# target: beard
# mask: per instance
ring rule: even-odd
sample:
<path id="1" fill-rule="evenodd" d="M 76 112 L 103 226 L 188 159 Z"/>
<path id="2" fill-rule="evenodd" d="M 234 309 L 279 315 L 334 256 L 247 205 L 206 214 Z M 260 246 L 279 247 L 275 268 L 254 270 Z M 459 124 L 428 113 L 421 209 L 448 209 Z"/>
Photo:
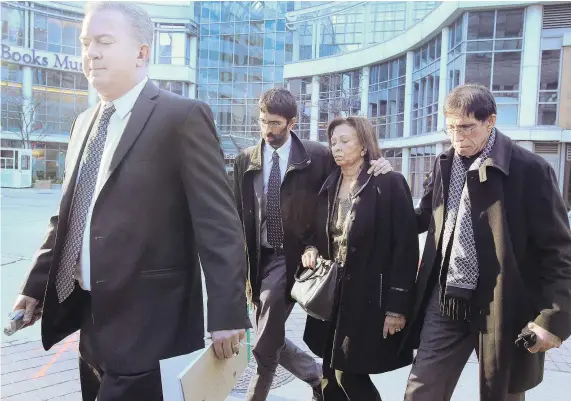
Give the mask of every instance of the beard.
<path id="1" fill-rule="evenodd" d="M 286 125 L 286 127 L 276 134 L 272 132 L 273 133 L 269 133 L 264 136 L 264 140 L 271 146 L 275 149 L 277 149 L 281 147 L 287 140 L 289 136 L 289 129 Z"/>

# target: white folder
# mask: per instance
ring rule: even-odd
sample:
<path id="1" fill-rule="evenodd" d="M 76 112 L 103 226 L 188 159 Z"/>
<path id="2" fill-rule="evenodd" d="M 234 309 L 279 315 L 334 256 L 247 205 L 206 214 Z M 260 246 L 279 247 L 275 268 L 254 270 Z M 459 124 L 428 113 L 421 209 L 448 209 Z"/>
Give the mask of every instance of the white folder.
<path id="1" fill-rule="evenodd" d="M 248 353 L 246 347 L 241 344 L 239 354 L 233 358 L 220 360 L 215 355 L 212 345 L 192 353 L 171 358 L 160 361 L 161 376 L 164 401 L 224 401 L 229 395 L 248 365 Z"/>

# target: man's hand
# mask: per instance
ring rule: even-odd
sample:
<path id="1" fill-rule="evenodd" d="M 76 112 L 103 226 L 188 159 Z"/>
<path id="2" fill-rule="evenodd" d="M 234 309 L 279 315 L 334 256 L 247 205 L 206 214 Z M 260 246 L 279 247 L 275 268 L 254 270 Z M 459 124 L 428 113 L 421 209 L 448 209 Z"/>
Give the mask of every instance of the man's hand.
<path id="1" fill-rule="evenodd" d="M 381 174 L 385 174 L 391 171 L 393 171 L 393 168 L 389 161 L 382 157 L 380 159 L 376 160 L 371 160 L 370 163 L 371 166 L 367 172 L 369 174 L 373 173 L 375 177 Z"/>
<path id="2" fill-rule="evenodd" d="M 239 346 L 240 342 L 245 338 L 245 329 L 240 329 L 236 330 L 231 330 L 217 331 L 211 332 L 211 336 L 214 347 L 215 356 L 219 359 L 228 359 L 233 357 L 235 353 L 239 353 Z"/>
<path id="3" fill-rule="evenodd" d="M 302 264 L 304 268 L 308 268 L 315 269 L 316 267 L 318 254 L 318 250 L 316 248 L 312 247 L 308 247 L 302 256 Z"/>
<path id="4" fill-rule="evenodd" d="M 33 298 L 29 297 L 25 295 L 19 295 L 14 305 L 13 310 L 25 310 L 23 318 L 24 326 L 22 327 L 32 326 L 35 322 L 41 318 L 42 312 L 41 308 L 39 306 L 39 301 Z"/>
<path id="5" fill-rule="evenodd" d="M 536 334 L 537 338 L 536 344 L 532 347 L 528 349 L 529 352 L 534 353 L 541 352 L 545 352 L 550 349 L 555 348 L 559 348 L 561 345 L 561 339 L 538 325 L 532 322 L 528 324 L 528 328 Z"/>

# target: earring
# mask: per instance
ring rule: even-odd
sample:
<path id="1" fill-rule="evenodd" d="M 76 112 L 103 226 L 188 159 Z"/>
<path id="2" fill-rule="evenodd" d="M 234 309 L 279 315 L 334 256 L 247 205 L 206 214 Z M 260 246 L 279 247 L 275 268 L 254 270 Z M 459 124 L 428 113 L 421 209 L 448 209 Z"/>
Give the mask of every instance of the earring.
<path id="1" fill-rule="evenodd" d="M 361 153 L 361 156 L 364 156 L 366 153 L 367 152 L 363 150 Z"/>

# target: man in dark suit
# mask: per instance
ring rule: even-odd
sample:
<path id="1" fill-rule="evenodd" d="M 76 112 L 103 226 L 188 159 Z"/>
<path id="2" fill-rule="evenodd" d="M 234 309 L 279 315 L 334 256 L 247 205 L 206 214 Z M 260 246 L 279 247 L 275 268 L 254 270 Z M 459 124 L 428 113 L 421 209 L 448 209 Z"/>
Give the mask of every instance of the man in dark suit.
<path id="1" fill-rule="evenodd" d="M 239 349 L 239 342 L 250 325 L 246 304 L 246 264 L 243 235 L 227 178 L 211 112 L 205 104 L 158 89 L 146 76 L 154 24 L 143 9 L 131 3 L 101 2 L 88 5 L 81 36 L 84 73 L 102 99 L 97 106 L 81 114 L 73 124 L 66 162 L 66 172 L 58 214 L 51 218 L 46 240 L 36 255 L 15 307 L 26 310 L 25 322 L 30 325 L 42 316 L 42 341 L 46 350 L 80 328 L 80 371 L 83 399 L 105 401 L 162 400 L 159 360 L 194 351 L 204 346 L 204 326 L 200 266 L 204 270 L 208 296 L 208 325 L 218 358 L 231 358 Z"/>
<path id="2" fill-rule="evenodd" d="M 236 158 L 234 168 L 234 192 L 245 234 L 249 261 L 249 281 L 251 285 L 251 297 L 256 309 L 256 328 L 257 342 L 253 350 L 259 368 L 251 383 L 246 397 L 247 401 L 266 400 L 278 363 L 313 387 L 313 400 L 322 400 L 321 389 L 322 370 L 320 365 L 285 337 L 285 323 L 294 305 L 290 294 L 295 274 L 306 246 L 312 244 L 312 237 L 315 233 L 314 224 L 318 193 L 335 164 L 329 148 L 315 142 L 299 139 L 292 129 L 296 122 L 297 106 L 295 98 L 287 89 L 275 88 L 264 93 L 259 101 L 260 115 L 259 120 L 262 138 L 258 144 L 245 150 Z M 377 175 L 391 170 L 390 164 L 383 158 L 373 162 L 372 170 Z"/>

